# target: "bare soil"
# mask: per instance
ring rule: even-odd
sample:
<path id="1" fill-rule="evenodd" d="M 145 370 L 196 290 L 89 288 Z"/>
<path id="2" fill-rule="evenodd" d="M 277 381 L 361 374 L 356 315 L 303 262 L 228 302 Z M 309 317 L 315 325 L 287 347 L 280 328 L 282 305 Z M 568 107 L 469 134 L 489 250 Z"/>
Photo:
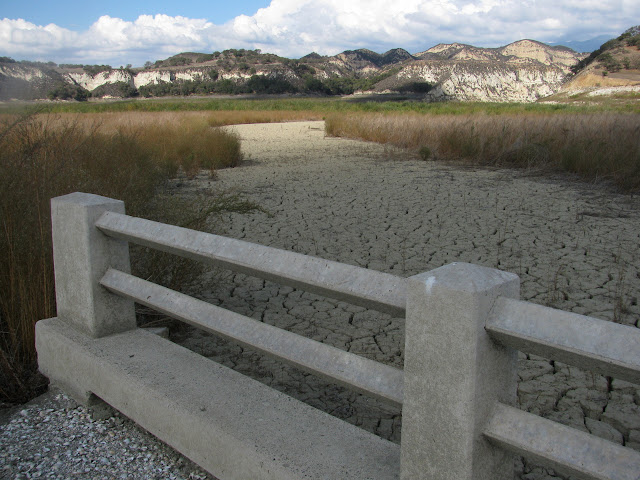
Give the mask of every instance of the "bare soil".
<path id="1" fill-rule="evenodd" d="M 204 177 L 185 183 L 175 194 L 186 195 L 231 189 L 262 206 L 269 213 L 227 214 L 215 233 L 407 277 L 457 260 L 510 271 L 520 275 L 522 299 L 637 327 L 640 316 L 640 198 L 613 193 L 605 184 L 584 184 L 567 177 L 549 177 L 533 172 L 480 168 L 422 161 L 410 153 L 376 144 L 326 137 L 323 122 L 229 126 L 240 135 L 246 160 L 240 167 L 220 171 L 216 181 Z M 197 295 L 217 305 L 349 351 L 398 367 L 403 365 L 404 320 L 239 274 L 213 270 L 206 273 L 197 287 Z M 520 354 L 519 407 L 640 450 L 640 387 L 580 370 L 547 359 Z M 175 338 L 179 343 L 340 418 L 399 443 L 402 416 L 398 410 L 199 331 L 192 330 Z M 519 463 L 517 478 L 554 478 L 531 465 Z"/>

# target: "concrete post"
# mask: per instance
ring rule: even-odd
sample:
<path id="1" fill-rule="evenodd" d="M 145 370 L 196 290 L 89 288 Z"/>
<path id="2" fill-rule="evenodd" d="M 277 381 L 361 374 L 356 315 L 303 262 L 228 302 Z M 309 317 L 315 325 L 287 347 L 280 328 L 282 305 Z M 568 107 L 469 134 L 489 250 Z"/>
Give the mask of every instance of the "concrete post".
<path id="1" fill-rule="evenodd" d="M 403 416 L 401 446 L 401 479 L 458 480 L 513 480 L 513 457 L 491 444 L 481 434 L 497 401 L 510 405 L 515 404 L 517 365 L 516 351 L 497 346 L 484 331 L 486 318 L 497 296 L 517 298 L 519 294 L 519 278 L 514 274 L 470 264 L 455 263 L 408 278 L 405 345 Z"/>
<path id="2" fill-rule="evenodd" d="M 127 242 L 109 238 L 95 227 L 96 220 L 106 211 L 124 213 L 124 202 L 92 194 L 73 193 L 51 199 L 53 248 L 57 310 L 57 316 L 85 333 L 95 337 L 100 337 L 136 328 L 134 308 L 133 302 L 110 293 L 100 285 L 99 281 L 110 267 L 129 273 L 130 267 L 128 246 Z"/>

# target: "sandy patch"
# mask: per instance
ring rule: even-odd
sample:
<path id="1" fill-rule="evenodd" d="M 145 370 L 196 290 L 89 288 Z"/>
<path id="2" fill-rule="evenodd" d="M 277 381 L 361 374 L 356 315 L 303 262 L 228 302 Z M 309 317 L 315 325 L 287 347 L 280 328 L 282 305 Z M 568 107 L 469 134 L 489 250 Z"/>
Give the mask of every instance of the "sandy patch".
<path id="1" fill-rule="evenodd" d="M 221 171 L 217 181 L 195 181 L 185 186 L 182 192 L 236 189 L 272 214 L 225 215 L 224 235 L 408 277 L 458 260 L 512 271 L 522 278 L 521 298 L 534 302 L 636 326 L 640 317 L 640 198 L 617 195 L 600 186 L 529 175 L 517 171 L 458 167 L 419 160 L 404 152 L 369 143 L 325 137 L 323 122 L 231 126 L 241 136 L 247 161 L 238 168 Z M 208 276 L 217 283 L 199 295 L 229 309 L 385 363 L 401 367 L 404 341 L 403 320 L 242 275 L 212 272 Z M 605 378 L 538 357 L 521 355 L 519 394 L 520 407 L 640 449 L 640 387 Z M 186 346 L 288 393 L 319 408 L 394 441 L 400 440 L 401 412 L 205 334 L 194 332 L 187 338 L 178 339 Z"/>

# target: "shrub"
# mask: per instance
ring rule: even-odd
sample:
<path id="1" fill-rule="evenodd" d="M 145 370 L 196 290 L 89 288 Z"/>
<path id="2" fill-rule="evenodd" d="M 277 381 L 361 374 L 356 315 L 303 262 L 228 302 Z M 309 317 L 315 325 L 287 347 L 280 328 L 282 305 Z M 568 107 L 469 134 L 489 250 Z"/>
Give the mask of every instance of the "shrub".
<path id="1" fill-rule="evenodd" d="M 411 82 L 402 85 L 396 89 L 398 90 L 396 91 L 403 92 L 424 93 L 428 93 L 433 87 L 433 85 L 427 82 Z"/>
<path id="2" fill-rule="evenodd" d="M 615 72 L 620 70 L 623 66 L 608 52 L 601 55 L 597 60 L 610 72 Z"/>
<path id="3" fill-rule="evenodd" d="M 419 149 L 418 153 L 420 157 L 423 161 L 426 161 L 430 159 L 432 155 L 432 153 L 431 149 L 427 146 L 423 146 Z"/>
<path id="4" fill-rule="evenodd" d="M 262 75 L 254 75 L 246 82 L 246 89 L 254 93 L 271 94 L 294 93 L 298 91 L 298 89 L 285 79 L 280 77 L 269 77 Z"/>
<path id="5" fill-rule="evenodd" d="M 109 65 L 84 65 L 83 70 L 90 75 L 93 76 L 103 72 L 109 72 L 114 69 Z"/>
<path id="6" fill-rule="evenodd" d="M 86 101 L 91 95 L 89 91 L 78 85 L 70 84 L 64 83 L 66 84 L 61 84 L 57 87 L 49 92 L 46 96 L 51 100 L 67 100 Z"/>
<path id="7" fill-rule="evenodd" d="M 627 39 L 627 45 L 632 46 L 637 46 L 640 50 L 640 34 L 638 34 Z"/>
<path id="8" fill-rule="evenodd" d="M 98 87 L 91 92 L 91 97 L 97 97 L 112 96 L 124 98 L 129 98 L 138 96 L 139 92 L 135 87 L 126 82 L 116 82 L 112 83 L 104 84 Z"/>

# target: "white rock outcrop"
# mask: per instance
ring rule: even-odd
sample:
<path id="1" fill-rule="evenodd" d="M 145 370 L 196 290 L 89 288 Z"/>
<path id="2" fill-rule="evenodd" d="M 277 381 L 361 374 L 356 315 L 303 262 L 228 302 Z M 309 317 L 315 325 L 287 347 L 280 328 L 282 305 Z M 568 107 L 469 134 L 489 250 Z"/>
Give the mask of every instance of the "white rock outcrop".
<path id="1" fill-rule="evenodd" d="M 525 65 L 498 65 L 486 62 L 466 62 L 462 63 L 444 62 L 425 62 L 409 65 L 398 73 L 398 81 L 407 83 L 414 82 L 426 82 L 435 86 L 426 96 L 432 100 L 446 100 L 453 99 L 463 101 L 518 102 L 533 102 L 540 98 L 553 94 L 561 85 L 565 78 L 565 74 L 558 68 L 532 68 Z"/>
<path id="2" fill-rule="evenodd" d="M 90 91 L 95 89 L 104 84 L 124 82 L 133 85 L 133 81 L 131 73 L 129 71 L 122 69 L 117 69 L 113 70 L 101 72 L 95 75 L 91 75 L 85 72 L 79 73 L 70 72 L 66 74 L 66 78 L 69 83 L 74 83 Z"/>

